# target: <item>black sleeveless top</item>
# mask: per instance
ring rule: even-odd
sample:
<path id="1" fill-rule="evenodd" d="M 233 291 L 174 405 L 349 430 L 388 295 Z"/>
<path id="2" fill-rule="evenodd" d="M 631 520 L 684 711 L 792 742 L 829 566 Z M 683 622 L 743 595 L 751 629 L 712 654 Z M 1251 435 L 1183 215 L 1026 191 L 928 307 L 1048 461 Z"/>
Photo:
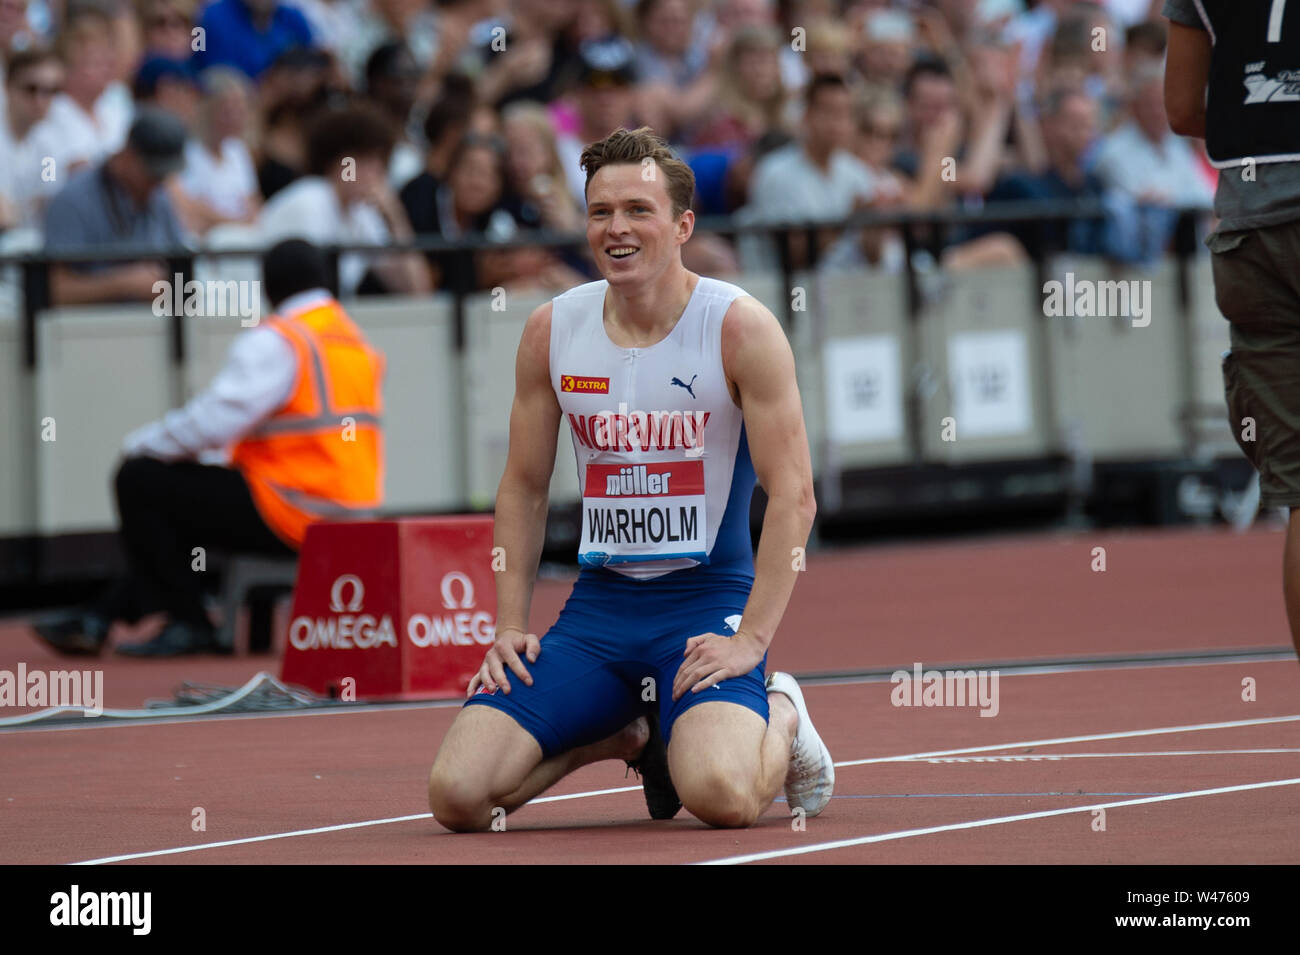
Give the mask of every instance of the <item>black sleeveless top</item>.
<path id="1" fill-rule="evenodd" d="M 1300 0 L 1201 0 L 1197 5 L 1213 43 L 1207 106 L 1207 151 L 1215 167 L 1239 166 L 1249 159 L 1259 163 L 1300 161 Z"/>

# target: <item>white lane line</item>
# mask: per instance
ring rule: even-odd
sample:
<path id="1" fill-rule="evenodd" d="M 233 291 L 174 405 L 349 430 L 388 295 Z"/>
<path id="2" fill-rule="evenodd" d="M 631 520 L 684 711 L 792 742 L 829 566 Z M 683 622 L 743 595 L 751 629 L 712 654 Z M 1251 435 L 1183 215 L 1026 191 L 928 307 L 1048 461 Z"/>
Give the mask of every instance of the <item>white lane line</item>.
<path id="1" fill-rule="evenodd" d="M 968 756 L 939 757 L 931 758 L 923 761 L 935 764 L 962 763 L 1020 762 L 1049 761 L 1090 758 L 1145 757 L 1166 757 L 1189 756 L 1274 754 L 1300 754 L 1300 748 L 1267 748 L 1262 749 L 1200 750 L 1177 751 L 1080 753 Z"/>
<path id="2" fill-rule="evenodd" d="M 72 865 L 98 865 L 137 859 L 179 854 L 209 849 L 262 842 L 294 837 L 334 832 L 432 818 L 432 813 L 425 813 L 334 825 L 309 829 L 263 835 L 203 844 L 119 855 L 70 863 Z M 640 785 L 536 798 L 530 801 L 529 805 L 641 790 Z"/>
<path id="3" fill-rule="evenodd" d="M 1300 715 L 1169 727 L 1024 741 L 1016 743 L 997 744 L 920 753 L 837 762 L 836 768 L 870 764 L 924 760 L 937 757 L 952 756 L 1008 749 L 1017 749 L 1033 746 L 1046 746 L 1073 743 L 1212 730 L 1300 721 Z"/>
<path id="4" fill-rule="evenodd" d="M 1295 661 L 1295 652 L 1288 649 L 1280 649 L 1274 652 L 1226 656 L 1144 660 L 1099 660 L 1068 663 L 1015 664 L 949 664 L 944 669 L 958 670 L 997 671 L 1003 679 L 1021 676 L 1049 675 L 1120 670 L 1254 664 Z M 892 674 L 880 672 L 867 675 L 851 676 L 840 678 L 820 676 L 805 686 L 835 686 L 890 683 Z"/>
<path id="5" fill-rule="evenodd" d="M 1140 730 L 978 747 L 836 762 L 836 768 L 886 762 L 918 761 L 930 758 L 1030 746 L 1153 735 L 1165 733 L 1186 732 L 1293 721 L 1300 721 L 1300 715 L 1146 730 Z M 228 841 L 144 852 L 85 861 L 77 864 L 98 864 L 197 851 L 205 849 L 358 828 L 423 818 L 430 814 L 340 824 L 328 827 L 250 837 Z M 602 790 L 534 799 L 531 803 L 541 803 L 636 790 L 641 786 Z"/>
<path id="6" fill-rule="evenodd" d="M 1300 785 L 1300 777 L 1288 779 L 1269 781 L 1170 794 L 1084 806 L 1077 806 L 914 829 L 828 842 L 807 846 L 727 857 L 696 863 L 703 865 L 731 865 L 827 851 L 842 848 L 910 838 L 918 836 L 986 827 L 1016 822 L 1109 809 L 1286 786 Z"/>

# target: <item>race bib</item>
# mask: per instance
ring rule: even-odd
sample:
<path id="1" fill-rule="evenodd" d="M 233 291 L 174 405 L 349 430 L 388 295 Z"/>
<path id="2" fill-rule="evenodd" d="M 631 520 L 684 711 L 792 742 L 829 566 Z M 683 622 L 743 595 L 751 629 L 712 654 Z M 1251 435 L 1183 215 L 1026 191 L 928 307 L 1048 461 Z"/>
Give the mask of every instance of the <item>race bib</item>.
<path id="1" fill-rule="evenodd" d="M 582 539 L 579 551 L 579 564 L 591 566 L 685 558 L 707 563 L 704 468 L 700 460 L 625 465 L 613 464 L 588 464 L 584 489 Z"/>

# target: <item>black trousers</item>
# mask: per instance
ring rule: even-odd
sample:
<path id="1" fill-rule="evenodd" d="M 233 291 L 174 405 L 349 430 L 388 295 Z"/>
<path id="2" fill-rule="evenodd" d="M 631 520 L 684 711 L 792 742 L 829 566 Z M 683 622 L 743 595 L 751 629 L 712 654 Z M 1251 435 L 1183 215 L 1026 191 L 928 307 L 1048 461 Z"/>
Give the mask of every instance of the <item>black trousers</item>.
<path id="1" fill-rule="evenodd" d="M 296 552 L 272 531 L 257 512 L 248 485 L 237 469 L 187 462 L 165 462 L 145 457 L 125 459 L 113 480 L 122 539 L 129 566 L 129 576 L 113 585 L 92 610 L 106 619 L 133 622 L 150 613 L 165 611 L 171 619 L 203 628 L 211 627 L 202 603 L 207 569 L 212 551 L 228 551 L 293 557 Z"/>

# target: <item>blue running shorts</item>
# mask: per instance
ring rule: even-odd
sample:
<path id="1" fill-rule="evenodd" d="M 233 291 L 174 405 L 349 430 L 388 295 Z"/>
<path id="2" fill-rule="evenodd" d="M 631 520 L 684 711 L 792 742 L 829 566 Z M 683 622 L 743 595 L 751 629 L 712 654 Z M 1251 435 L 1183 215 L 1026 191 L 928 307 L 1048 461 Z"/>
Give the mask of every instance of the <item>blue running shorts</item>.
<path id="1" fill-rule="evenodd" d="M 583 569 L 557 621 L 542 637 L 537 661 L 524 664 L 534 679 L 531 688 L 507 669 L 511 692 L 481 690 L 464 704 L 491 706 L 509 715 L 539 742 L 545 759 L 611 736 L 657 703 L 664 741 L 668 743 L 675 720 L 690 707 L 706 701 L 728 701 L 751 709 L 767 721 L 769 714 L 764 673 L 767 656 L 749 673 L 721 681 L 713 687 L 672 700 L 672 687 L 690 637 L 705 633 L 731 634 L 748 599 L 753 578 L 712 573 L 703 565 L 641 582 L 604 569 Z"/>

